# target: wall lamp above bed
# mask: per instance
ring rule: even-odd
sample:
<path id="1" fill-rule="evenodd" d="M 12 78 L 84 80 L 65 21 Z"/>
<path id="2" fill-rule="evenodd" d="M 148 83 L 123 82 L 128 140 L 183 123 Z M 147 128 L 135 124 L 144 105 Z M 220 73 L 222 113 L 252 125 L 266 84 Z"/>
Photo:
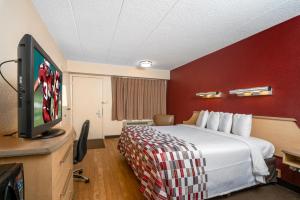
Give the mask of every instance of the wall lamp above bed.
<path id="1" fill-rule="evenodd" d="M 214 91 L 210 92 L 202 92 L 196 93 L 196 96 L 198 96 L 202 98 L 221 98 L 223 95 L 223 93 L 218 91 Z"/>
<path id="2" fill-rule="evenodd" d="M 229 94 L 240 96 L 259 96 L 272 95 L 272 87 L 268 86 L 263 86 L 265 87 L 256 87 L 252 88 L 240 89 L 231 90 L 230 89 Z"/>

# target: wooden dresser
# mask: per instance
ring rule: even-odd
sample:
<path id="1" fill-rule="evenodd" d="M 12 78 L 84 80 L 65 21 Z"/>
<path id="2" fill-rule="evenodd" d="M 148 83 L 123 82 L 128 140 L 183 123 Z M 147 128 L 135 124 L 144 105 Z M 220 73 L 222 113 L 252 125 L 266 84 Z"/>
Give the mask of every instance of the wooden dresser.
<path id="1" fill-rule="evenodd" d="M 74 129 L 70 126 L 61 127 L 67 132 L 61 136 L 49 139 L 37 140 L 32 140 L 13 137 L 8 137 L 0 136 L 0 164 L 9 163 L 23 163 L 24 168 L 25 196 L 25 200 L 69 200 L 73 198 L 73 142 L 75 135 Z"/>

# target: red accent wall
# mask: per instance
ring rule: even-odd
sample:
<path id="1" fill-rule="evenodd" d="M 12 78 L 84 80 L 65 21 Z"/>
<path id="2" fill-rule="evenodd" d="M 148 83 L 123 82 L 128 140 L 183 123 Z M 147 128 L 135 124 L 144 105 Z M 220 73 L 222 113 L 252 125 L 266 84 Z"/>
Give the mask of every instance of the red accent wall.
<path id="1" fill-rule="evenodd" d="M 300 16 L 296 17 L 250 37 L 175 69 L 171 71 L 171 79 L 168 84 L 167 105 L 168 114 L 175 114 L 175 120 L 177 124 L 189 118 L 194 110 L 206 109 L 216 111 L 221 111 L 239 113 L 251 113 L 257 115 L 284 117 L 290 117 L 295 118 L 300 122 Z M 228 95 L 229 90 L 233 89 L 253 87 L 259 86 L 270 86 L 274 89 L 273 96 L 239 97 Z M 194 95 L 198 92 L 204 92 L 207 91 L 221 91 L 227 93 L 224 98 L 216 99 L 202 99 Z"/>

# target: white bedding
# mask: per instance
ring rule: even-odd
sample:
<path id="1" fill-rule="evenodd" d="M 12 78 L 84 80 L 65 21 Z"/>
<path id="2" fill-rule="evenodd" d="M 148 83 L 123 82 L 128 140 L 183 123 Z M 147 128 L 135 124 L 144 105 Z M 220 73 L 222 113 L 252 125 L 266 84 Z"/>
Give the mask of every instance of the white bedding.
<path id="1" fill-rule="evenodd" d="M 248 138 L 243 137 L 211 130 L 189 125 L 178 125 L 176 126 L 154 126 L 155 129 L 164 134 L 169 134 L 199 146 L 206 161 L 206 165 L 205 169 L 208 176 L 208 181 L 207 185 L 208 189 L 208 196 L 209 198 L 225 194 L 245 188 L 255 185 L 259 183 L 264 183 L 264 176 L 269 174 L 268 169 L 263 158 L 269 158 L 273 156 L 274 152 L 274 146 L 270 143 L 264 140 L 252 137 Z"/>
<path id="2" fill-rule="evenodd" d="M 250 140 L 248 141 L 254 144 L 261 152 L 265 160 L 266 159 L 273 157 L 275 150 L 275 148 L 273 144 L 268 141 L 258 138 L 252 137 L 250 137 L 246 139 Z"/>

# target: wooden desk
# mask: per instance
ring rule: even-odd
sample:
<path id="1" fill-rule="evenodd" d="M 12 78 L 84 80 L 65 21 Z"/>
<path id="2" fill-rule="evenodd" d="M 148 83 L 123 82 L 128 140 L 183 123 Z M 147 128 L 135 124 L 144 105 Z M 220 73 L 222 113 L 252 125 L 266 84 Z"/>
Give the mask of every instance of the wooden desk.
<path id="1" fill-rule="evenodd" d="M 61 136 L 49 139 L 39 140 L 32 140 L 14 137 L 8 137 L 0 136 L 0 164 L 9 163 L 23 163 L 24 168 L 25 196 L 25 200 L 57 200 L 61 199 L 66 200 L 72 199 L 73 195 L 73 142 L 75 135 L 74 129 L 70 126 L 61 127 L 67 132 Z"/>

